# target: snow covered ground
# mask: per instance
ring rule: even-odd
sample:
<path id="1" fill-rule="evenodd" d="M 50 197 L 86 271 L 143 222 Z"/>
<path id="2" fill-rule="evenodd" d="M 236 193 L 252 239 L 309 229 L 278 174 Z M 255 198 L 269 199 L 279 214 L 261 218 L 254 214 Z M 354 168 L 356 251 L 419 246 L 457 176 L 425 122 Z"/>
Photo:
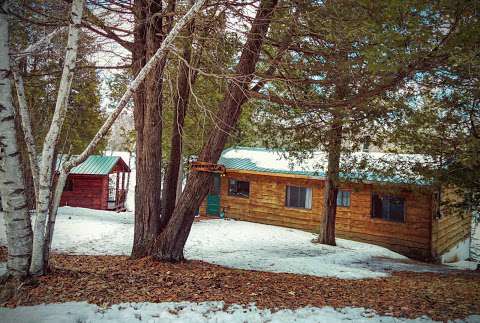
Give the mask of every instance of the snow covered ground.
<path id="1" fill-rule="evenodd" d="M 386 276 L 392 270 L 433 271 L 444 270 L 439 266 L 423 265 L 411 262 L 405 257 L 382 247 L 340 239 L 337 247 L 318 245 L 311 242 L 314 235 L 298 230 L 231 220 L 209 220 L 194 223 L 186 248 L 186 257 L 237 268 L 336 277 L 347 279 L 370 278 Z M 74 303 L 51 304 L 14 308 L 0 308 L 0 322 L 53 322 L 201 322 L 413 322 L 431 322 L 430 318 L 424 317 L 411 320 L 378 315 L 371 310 L 360 308 L 344 308 L 336 309 L 329 307 L 274 311 L 266 309 L 259 309 L 254 306 L 244 307 L 238 305 L 225 308 L 222 302 L 191 303 L 187 302 L 173 303 L 160 303 L 116 304 L 109 308 L 103 308 L 95 305 L 80 302 Z M 59 211 L 53 244 L 53 248 L 61 252 L 98 255 L 107 254 L 129 255 L 133 238 L 133 213 L 120 213 L 68 207 L 62 207 Z M 4 246 L 6 242 L 3 221 L 3 217 L 0 212 L 0 244 Z M 480 322 L 480 316 L 471 316 L 465 320 L 455 322 Z"/>
<path id="2" fill-rule="evenodd" d="M 164 323 L 171 322 L 186 322 L 190 323 L 209 322 L 226 322 L 230 323 L 243 322 L 324 322 L 332 323 L 343 322 L 352 322 L 387 323 L 402 322 L 421 323 L 432 322 L 429 318 L 425 317 L 414 319 L 404 319 L 378 315 L 373 311 L 362 308 L 351 308 L 335 309 L 331 307 L 316 308 L 310 307 L 293 310 L 282 310 L 273 312 L 267 309 L 258 309 L 253 305 L 246 307 L 235 305 L 225 309 L 223 302 L 215 302 L 193 303 L 188 302 L 168 303 L 133 303 L 117 304 L 109 308 L 103 308 L 83 302 L 73 303 L 52 304 L 22 307 L 18 307 L 14 309 L 0 308 L 0 318 L 3 323 L 38 323 L 45 322 L 52 323 L 75 322 L 160 322 Z M 464 322 L 459 320 L 453 321 L 472 323 L 480 321 L 480 316 L 469 316 Z"/>
<path id="3" fill-rule="evenodd" d="M 471 258 L 477 261 L 480 261 L 480 226 L 478 225 L 476 225 L 473 230 L 471 246 Z"/>
<path id="4" fill-rule="evenodd" d="M 373 245 L 341 239 L 337 239 L 338 246 L 334 247 L 311 243 L 313 234 L 298 230 L 240 221 L 218 219 L 198 222 L 194 223 L 186 247 L 186 257 L 234 268 L 259 270 L 273 272 L 283 272 L 349 279 L 371 278 L 387 276 L 392 270 L 423 271 L 447 271 L 448 267 L 417 263 L 385 248 Z M 133 214 L 128 212 L 120 213 L 79 208 L 63 207 L 59 209 L 52 247 L 58 251 L 74 254 L 109 255 L 128 255 L 131 250 L 133 238 Z M 0 244 L 5 245 L 6 241 L 3 223 L 0 224 Z M 1 223 L 4 218 L 0 216 Z"/>

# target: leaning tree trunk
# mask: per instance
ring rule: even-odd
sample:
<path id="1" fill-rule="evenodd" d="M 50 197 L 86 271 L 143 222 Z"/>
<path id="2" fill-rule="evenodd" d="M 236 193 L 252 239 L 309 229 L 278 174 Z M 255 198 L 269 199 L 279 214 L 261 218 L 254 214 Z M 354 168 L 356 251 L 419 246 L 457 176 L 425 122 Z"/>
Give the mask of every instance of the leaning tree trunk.
<path id="1" fill-rule="evenodd" d="M 342 136 L 342 118 L 335 113 L 328 134 L 328 162 L 327 177 L 325 181 L 324 194 L 324 203 L 322 223 L 319 236 L 319 242 L 323 244 L 336 245 L 335 238 L 335 228 L 337 201 L 338 187 Z"/>
<path id="2" fill-rule="evenodd" d="M 19 152 L 16 139 L 16 131 L 14 119 L 14 112 L 11 83 L 9 77 L 11 73 L 9 53 L 9 34 L 7 9 L 5 1 L 0 8 L 0 194 L 4 211 L 4 219 L 6 230 L 8 252 L 7 269 L 9 274 L 22 277 L 28 276 L 32 251 L 32 229 L 25 196 L 25 190 Z"/>
<path id="3" fill-rule="evenodd" d="M 217 127 L 212 132 L 199 157 L 200 161 L 217 163 L 228 137 L 228 133 L 232 130 L 237 122 L 241 112 L 242 105 L 248 100 L 247 91 L 250 85 L 263 42 L 269 27 L 278 0 L 262 0 L 251 28 L 235 71 L 235 77 L 230 81 L 225 93 L 224 99 L 219 108 L 219 115 Z M 174 261 L 180 261 L 184 259 L 183 250 L 194 219 L 194 212 L 206 195 L 212 181 L 212 176 L 208 173 L 195 172 L 191 174 L 184 190 L 168 224 L 156 240 L 153 250 L 154 257 L 161 260 Z"/>
<path id="4" fill-rule="evenodd" d="M 179 179 L 180 169 L 182 166 L 182 148 L 183 142 L 182 137 L 185 118 L 189 102 L 190 92 L 192 84 L 192 72 L 189 66 L 192 60 L 192 37 L 194 30 L 194 23 L 192 20 L 187 27 L 186 38 L 184 42 L 183 54 L 182 55 L 183 59 L 180 63 L 177 80 L 177 89 L 174 96 L 175 108 L 172 123 L 172 129 L 170 155 L 164 182 L 163 191 L 162 217 L 161 218 L 160 229 L 164 228 L 170 219 L 176 204 L 178 187 L 182 183 L 178 183 Z"/>
<path id="5" fill-rule="evenodd" d="M 44 273 L 46 261 L 44 257 L 46 245 L 46 223 L 51 204 L 52 186 L 51 184 L 53 171 L 52 166 L 54 154 L 65 117 L 66 113 L 66 107 L 70 92 L 77 57 L 78 45 L 84 2 L 83 0 L 73 0 L 70 15 L 70 23 L 64 64 L 61 78 L 54 112 L 51 124 L 45 139 L 42 151 L 41 165 L 38 176 L 38 190 L 36 214 L 34 233 L 32 261 L 30 270 L 32 274 L 41 275 Z"/>

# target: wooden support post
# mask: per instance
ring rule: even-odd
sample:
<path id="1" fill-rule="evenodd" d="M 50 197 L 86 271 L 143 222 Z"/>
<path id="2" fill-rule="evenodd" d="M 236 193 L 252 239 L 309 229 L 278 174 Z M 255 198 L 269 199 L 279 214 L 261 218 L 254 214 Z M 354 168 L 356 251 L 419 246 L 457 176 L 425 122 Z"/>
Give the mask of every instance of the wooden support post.
<path id="1" fill-rule="evenodd" d="M 120 174 L 122 174 L 122 178 L 121 191 L 121 208 L 123 209 L 125 206 L 125 177 L 125 173 L 124 171 Z"/>
<path id="2" fill-rule="evenodd" d="M 116 174 L 116 185 L 115 202 L 115 210 L 118 206 L 118 202 L 119 190 L 118 192 L 119 188 L 119 173 L 117 169 Z"/>

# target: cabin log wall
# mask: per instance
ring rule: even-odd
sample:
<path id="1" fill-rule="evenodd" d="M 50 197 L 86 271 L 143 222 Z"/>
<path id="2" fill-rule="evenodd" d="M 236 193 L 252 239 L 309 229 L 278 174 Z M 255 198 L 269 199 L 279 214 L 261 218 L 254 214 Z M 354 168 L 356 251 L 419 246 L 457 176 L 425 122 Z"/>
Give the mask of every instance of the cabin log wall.
<path id="1" fill-rule="evenodd" d="M 442 202 L 447 204 L 439 208 L 439 212 L 433 221 L 432 232 L 432 248 L 433 256 L 437 257 L 447 252 L 461 242 L 469 238 L 471 234 L 471 213 L 448 207 L 448 203 L 453 203 L 458 202 L 461 197 L 456 193 L 454 189 L 447 188 L 442 190 L 441 195 Z"/>
<path id="2" fill-rule="evenodd" d="M 221 178 L 221 207 L 226 217 L 241 220 L 301 229 L 318 233 L 323 209 L 323 180 L 307 178 L 302 176 L 283 174 L 251 173 L 244 171 L 235 171 L 227 170 L 227 174 Z M 337 207 L 336 233 L 338 237 L 382 245 L 405 255 L 419 259 L 431 259 L 431 227 L 432 223 L 431 198 L 431 193 L 414 192 L 396 189 L 393 194 L 405 197 L 406 208 L 405 223 L 399 223 L 371 217 L 371 195 L 373 191 L 382 193 L 393 188 L 375 186 L 371 184 L 343 184 L 342 189 L 351 190 L 351 202 L 350 207 Z M 312 209 L 291 208 L 285 206 L 286 185 L 312 187 Z M 250 182 L 250 193 L 249 198 L 245 198 L 228 195 L 228 179 L 246 180 Z M 200 208 L 200 214 L 205 215 L 205 201 Z"/>

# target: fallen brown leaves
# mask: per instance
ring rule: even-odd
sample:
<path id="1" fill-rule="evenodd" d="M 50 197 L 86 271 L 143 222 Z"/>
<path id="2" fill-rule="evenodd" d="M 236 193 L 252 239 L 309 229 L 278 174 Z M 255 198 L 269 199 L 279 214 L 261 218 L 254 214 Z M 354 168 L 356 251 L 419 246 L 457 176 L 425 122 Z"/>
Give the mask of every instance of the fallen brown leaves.
<path id="1" fill-rule="evenodd" d="M 375 309 L 378 313 L 411 318 L 426 315 L 438 320 L 444 320 L 464 317 L 471 314 L 480 313 L 480 273 L 456 273 L 444 274 L 399 272 L 383 279 L 345 280 L 290 274 L 261 272 L 231 269 L 198 261 L 191 261 L 175 264 L 157 262 L 151 259 L 131 260 L 127 257 L 119 256 L 78 256 L 55 254 L 52 260 L 53 270 L 48 276 L 38 278 L 38 284 L 26 287 L 5 305 L 11 306 L 72 301 L 86 301 L 104 306 L 111 304 L 124 302 L 209 301 L 223 301 L 227 304 L 243 304 L 256 303 L 257 307 L 276 309 L 288 308 L 293 309 L 306 306 L 361 307 Z"/>

